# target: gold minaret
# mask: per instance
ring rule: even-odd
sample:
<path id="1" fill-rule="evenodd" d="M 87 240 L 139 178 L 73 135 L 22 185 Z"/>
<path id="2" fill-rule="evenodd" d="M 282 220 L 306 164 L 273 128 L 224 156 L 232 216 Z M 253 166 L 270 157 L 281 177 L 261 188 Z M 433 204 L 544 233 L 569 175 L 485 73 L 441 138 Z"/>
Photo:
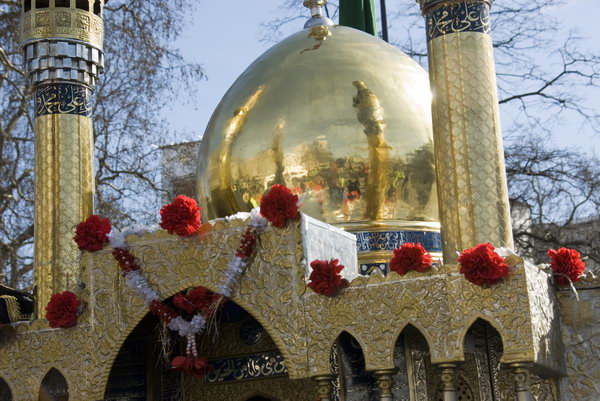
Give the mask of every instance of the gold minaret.
<path id="1" fill-rule="evenodd" d="M 490 32 L 490 21 L 489 12 L 491 0 L 458 1 L 454 0 L 418 0 L 426 20 L 430 80 L 433 93 L 432 113 L 440 213 L 442 228 L 443 253 L 445 263 L 456 263 L 457 252 L 482 242 L 490 242 L 497 247 L 502 246 L 512 248 L 513 244 L 500 122 L 497 90 Z"/>
<path id="2" fill-rule="evenodd" d="M 93 212 L 94 187 L 93 178 L 93 148 L 90 97 L 99 73 L 103 71 L 103 53 L 102 49 L 103 29 L 102 15 L 104 0 L 24 0 L 22 6 L 21 47 L 29 83 L 35 87 L 35 226 L 34 259 L 37 313 L 42 312 L 52 294 L 74 286 L 78 281 L 80 273 L 80 252 L 73 240 L 75 226 Z"/>

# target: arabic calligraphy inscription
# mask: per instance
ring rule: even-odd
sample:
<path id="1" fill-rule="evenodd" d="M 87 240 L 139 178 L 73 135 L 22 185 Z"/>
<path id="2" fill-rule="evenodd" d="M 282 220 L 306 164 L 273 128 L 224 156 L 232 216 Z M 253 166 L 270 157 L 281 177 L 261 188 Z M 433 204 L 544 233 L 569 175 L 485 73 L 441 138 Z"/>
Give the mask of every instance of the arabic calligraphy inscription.
<path id="1" fill-rule="evenodd" d="M 430 40 L 440 36 L 452 33 L 467 32 L 473 32 L 490 33 L 490 17 L 488 4 L 482 3 L 465 3 L 451 4 L 436 9 L 427 15 L 427 39 Z"/>
<path id="2" fill-rule="evenodd" d="M 36 117 L 49 114 L 73 114 L 85 116 L 91 116 L 90 91 L 87 87 L 80 85 L 65 83 L 42 85 L 36 90 L 36 99 L 35 103 Z"/>
<path id="3" fill-rule="evenodd" d="M 281 376 L 287 376 L 287 371 L 281 353 L 277 351 L 273 351 L 260 354 L 221 359 L 219 360 L 212 360 L 213 371 L 209 372 L 206 378 L 207 383 L 227 382 L 228 381 L 254 379 Z"/>

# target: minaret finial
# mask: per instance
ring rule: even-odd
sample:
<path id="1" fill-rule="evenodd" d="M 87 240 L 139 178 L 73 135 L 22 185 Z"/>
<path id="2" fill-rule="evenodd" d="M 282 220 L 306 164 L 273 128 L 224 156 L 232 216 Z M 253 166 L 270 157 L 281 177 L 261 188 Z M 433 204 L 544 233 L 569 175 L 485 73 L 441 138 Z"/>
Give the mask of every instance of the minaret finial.
<path id="1" fill-rule="evenodd" d="M 323 14 L 323 7 L 327 4 L 327 0 L 305 0 L 303 5 L 311 10 L 311 18 L 305 23 L 304 28 L 308 28 L 316 26 L 333 26 L 334 22 Z"/>

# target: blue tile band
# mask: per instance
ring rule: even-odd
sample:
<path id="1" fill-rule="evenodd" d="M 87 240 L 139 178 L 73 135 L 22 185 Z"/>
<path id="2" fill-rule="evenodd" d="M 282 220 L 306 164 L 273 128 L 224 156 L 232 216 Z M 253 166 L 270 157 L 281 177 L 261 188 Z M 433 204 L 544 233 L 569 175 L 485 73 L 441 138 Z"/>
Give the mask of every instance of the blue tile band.
<path id="1" fill-rule="evenodd" d="M 441 233 L 432 231 L 392 231 L 376 232 L 365 231 L 361 232 L 353 232 L 357 238 L 357 248 L 358 252 L 386 251 L 392 251 L 405 243 L 420 243 L 429 252 L 442 252 L 442 246 Z"/>

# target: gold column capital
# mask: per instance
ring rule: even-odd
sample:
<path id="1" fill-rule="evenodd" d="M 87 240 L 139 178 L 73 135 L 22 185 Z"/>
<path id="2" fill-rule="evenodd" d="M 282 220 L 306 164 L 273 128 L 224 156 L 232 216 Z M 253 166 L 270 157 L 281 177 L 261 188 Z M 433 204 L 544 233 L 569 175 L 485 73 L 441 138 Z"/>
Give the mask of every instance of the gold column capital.
<path id="1" fill-rule="evenodd" d="M 514 375 L 514 379 L 515 393 L 517 401 L 531 401 L 532 399 L 530 374 L 530 370 L 531 364 L 527 362 L 521 362 L 517 363 L 512 363 L 508 366 L 513 370 Z"/>
<path id="2" fill-rule="evenodd" d="M 333 375 L 322 375 L 320 376 L 314 376 L 313 379 L 317 384 L 317 401 L 330 401 L 332 398 L 332 385 Z"/>
<path id="3" fill-rule="evenodd" d="M 392 391 L 393 381 L 393 376 L 396 370 L 394 369 L 389 369 L 385 370 L 379 370 L 372 372 L 376 379 L 379 392 L 379 401 L 393 401 L 393 395 Z"/>
<path id="4" fill-rule="evenodd" d="M 457 370 L 457 365 L 452 363 L 444 363 L 438 365 L 440 372 L 440 379 L 442 383 L 442 387 L 443 401 L 458 401 L 458 390 L 457 383 L 458 379 Z"/>

